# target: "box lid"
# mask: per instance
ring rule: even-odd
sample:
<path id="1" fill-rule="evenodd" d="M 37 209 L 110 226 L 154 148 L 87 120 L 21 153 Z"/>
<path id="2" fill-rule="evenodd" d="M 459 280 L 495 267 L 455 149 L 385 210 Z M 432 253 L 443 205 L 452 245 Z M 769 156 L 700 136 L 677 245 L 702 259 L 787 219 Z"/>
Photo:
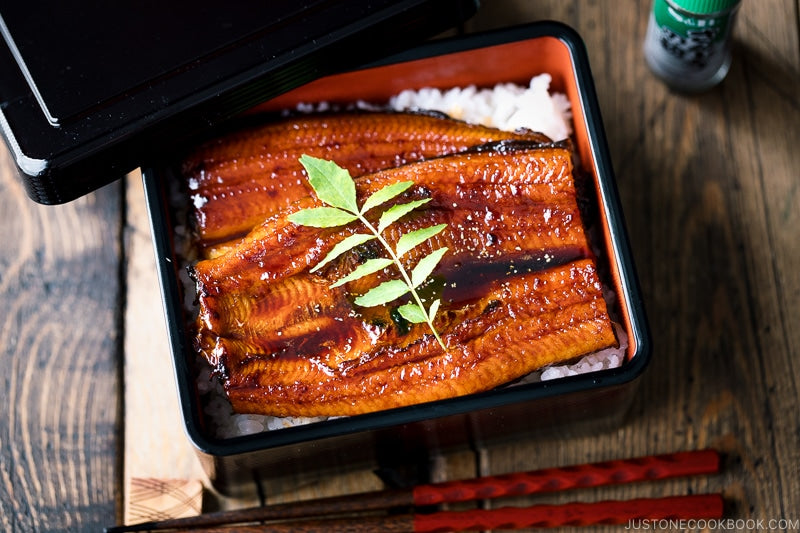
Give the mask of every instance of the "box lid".
<path id="1" fill-rule="evenodd" d="M 175 147 L 180 141 L 254 105 L 321 76 L 356 67 L 455 26 L 476 12 L 478 0 L 373 0 L 367 3 L 348 0 L 272 0 L 268 2 L 237 1 L 207 4 L 183 1 L 93 2 L 1 1 L 0 9 L 0 128 L 32 200 L 50 205 L 70 201 L 116 179 L 142 164 L 147 158 Z"/>

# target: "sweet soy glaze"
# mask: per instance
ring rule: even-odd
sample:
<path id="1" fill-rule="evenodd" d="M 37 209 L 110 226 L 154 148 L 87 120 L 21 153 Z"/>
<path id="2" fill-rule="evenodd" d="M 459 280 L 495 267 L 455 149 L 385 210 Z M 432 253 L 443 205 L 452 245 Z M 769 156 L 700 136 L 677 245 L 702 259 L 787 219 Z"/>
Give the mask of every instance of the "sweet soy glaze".
<path id="1" fill-rule="evenodd" d="M 443 302 L 431 324 L 409 322 L 398 309 L 406 300 L 390 299 L 389 304 L 363 308 L 357 299 L 384 281 L 398 279 L 396 264 L 336 287 L 332 284 L 369 259 L 386 255 L 379 244 L 369 240 L 319 268 L 315 268 L 337 244 L 362 231 L 361 221 L 321 228 L 292 222 L 295 213 L 322 208 L 322 199 L 309 195 L 267 219 L 226 254 L 199 262 L 194 269 L 200 304 L 197 346 L 224 379 L 228 395 L 236 411 L 287 416 L 335 416 L 374 411 L 486 390 L 514 380 L 548 364 L 566 361 L 616 344 L 578 204 L 569 145 L 504 140 L 456 153 L 390 168 L 354 179 L 359 204 L 389 185 L 409 182 L 413 184 L 389 204 L 425 201 L 386 228 L 381 235 L 392 248 L 408 233 L 438 226 L 444 229 L 407 251 L 401 260 L 409 270 L 435 251 L 447 248 L 429 282 L 418 286 L 425 309 L 438 298 Z M 380 213 L 369 212 L 373 225 Z"/>

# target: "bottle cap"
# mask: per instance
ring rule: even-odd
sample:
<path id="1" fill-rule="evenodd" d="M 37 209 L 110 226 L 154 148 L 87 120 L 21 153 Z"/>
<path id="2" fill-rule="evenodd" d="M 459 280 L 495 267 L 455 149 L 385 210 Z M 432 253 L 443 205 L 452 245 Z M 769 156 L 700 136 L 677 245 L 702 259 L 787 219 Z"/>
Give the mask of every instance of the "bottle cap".
<path id="1" fill-rule="evenodd" d="M 684 11 L 696 14 L 711 14 L 730 10 L 740 3 L 741 0 L 668 0 L 674 5 Z"/>

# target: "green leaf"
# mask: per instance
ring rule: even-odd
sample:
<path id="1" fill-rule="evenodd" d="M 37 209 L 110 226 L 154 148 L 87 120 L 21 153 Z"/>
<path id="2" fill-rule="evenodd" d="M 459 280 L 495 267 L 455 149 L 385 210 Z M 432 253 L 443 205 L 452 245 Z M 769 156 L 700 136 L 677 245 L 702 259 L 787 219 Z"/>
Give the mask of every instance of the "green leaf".
<path id="1" fill-rule="evenodd" d="M 397 308 L 402 317 L 411 323 L 423 323 L 427 321 L 427 319 L 423 311 L 418 304 L 411 302 Z"/>
<path id="2" fill-rule="evenodd" d="M 415 288 L 422 284 L 433 271 L 448 250 L 447 246 L 436 250 L 420 260 L 414 268 L 411 273 L 412 286 Z"/>
<path id="3" fill-rule="evenodd" d="M 398 258 L 443 230 L 446 224 L 411 231 L 399 238 L 394 251 L 381 235 L 383 231 L 406 214 L 430 201 L 423 199 L 395 205 L 385 210 L 380 216 L 377 229 L 364 217 L 367 212 L 395 198 L 414 185 L 412 181 L 391 184 L 380 189 L 369 196 L 359 211 L 355 183 L 349 172 L 330 161 L 312 157 L 304 154 L 299 159 L 308 176 L 309 183 L 324 206 L 310 209 L 304 209 L 290 215 L 287 219 L 297 224 L 321 228 L 331 228 L 345 225 L 359 219 L 372 234 L 355 234 L 345 238 L 331 249 L 321 262 L 310 270 L 314 272 L 353 248 L 377 237 L 394 260 L 383 258 L 370 259 L 330 286 L 334 288 L 379 271 L 393 264 L 400 270 L 403 280 L 397 279 L 386 281 L 355 298 L 354 304 L 369 307 L 386 304 L 410 292 L 416 302 L 420 302 L 416 288 L 423 284 L 439 263 L 448 249 L 441 248 L 422 258 L 412 270 L 409 278 L 405 268 Z M 427 322 L 433 334 L 446 353 L 447 349 L 431 322 L 438 309 L 441 301 L 437 299 L 430 305 L 428 317 L 422 303 L 406 303 L 391 312 L 392 319 L 399 324 Z"/>
<path id="4" fill-rule="evenodd" d="M 433 226 L 419 229 L 408 233 L 402 236 L 398 241 L 395 247 L 395 252 L 398 258 L 403 256 L 409 251 L 426 240 L 441 232 L 448 224 L 440 224 Z"/>
<path id="5" fill-rule="evenodd" d="M 304 209 L 291 214 L 287 217 L 290 221 L 300 225 L 322 228 L 329 228 L 344 225 L 357 219 L 357 216 L 340 209 L 333 207 L 317 207 L 315 208 Z"/>
<path id="6" fill-rule="evenodd" d="M 440 299 L 437 299 L 432 302 L 428 312 L 428 316 L 430 321 L 433 322 L 434 319 L 438 311 L 441 301 Z"/>
<path id="7" fill-rule="evenodd" d="M 359 245 L 375 238 L 375 235 L 365 234 L 353 234 L 336 244 L 326 256 L 323 260 L 310 270 L 312 273 L 318 270 L 323 266 L 342 254 Z"/>
<path id="8" fill-rule="evenodd" d="M 363 204 L 360 213 L 364 214 L 371 209 L 388 201 L 402 193 L 415 184 L 413 181 L 405 181 L 386 186 L 372 194 Z"/>
<path id="9" fill-rule="evenodd" d="M 356 298 L 354 302 L 358 305 L 366 307 L 371 307 L 385 304 L 392 301 L 409 292 L 410 288 L 402 280 L 389 280 L 371 289 L 363 295 Z"/>
<path id="10" fill-rule="evenodd" d="M 334 162 L 312 157 L 304 154 L 299 159 L 308 175 L 309 182 L 319 199 L 328 205 L 355 213 L 359 212 L 356 197 L 355 183 L 347 170 L 340 167 Z"/>
<path id="11" fill-rule="evenodd" d="M 354 269 L 351 273 L 336 282 L 329 287 L 334 288 L 381 270 L 393 264 L 393 260 L 386 258 L 376 258 L 368 260 Z"/>
<path id="12" fill-rule="evenodd" d="M 378 231 L 381 232 L 394 222 L 412 210 L 430 201 L 430 198 L 426 199 L 418 200 L 402 204 L 398 204 L 391 207 L 382 214 L 379 220 Z"/>

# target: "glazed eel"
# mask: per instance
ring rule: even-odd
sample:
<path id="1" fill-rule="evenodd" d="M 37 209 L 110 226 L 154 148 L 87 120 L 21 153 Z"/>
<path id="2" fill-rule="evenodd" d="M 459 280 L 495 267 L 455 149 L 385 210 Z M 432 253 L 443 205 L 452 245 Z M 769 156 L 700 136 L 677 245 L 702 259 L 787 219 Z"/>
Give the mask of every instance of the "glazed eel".
<path id="1" fill-rule="evenodd" d="M 546 365 L 569 360 L 614 345 L 616 341 L 577 204 L 569 147 L 506 141 L 480 149 L 412 163 L 366 175 L 355 179 L 360 200 L 388 184 L 410 180 L 416 184 L 395 201 L 430 198 L 425 206 L 405 216 L 383 236 L 393 245 L 402 233 L 433 224 L 448 223 L 447 228 L 403 258 L 410 266 L 421 256 L 446 245 L 449 249 L 425 290 L 441 296 L 442 306 L 435 323 L 448 349 L 443 350 L 424 325 L 409 325 L 393 313 L 399 302 L 371 309 L 354 305 L 353 298 L 392 275 L 393 267 L 337 288 L 329 288 L 332 281 L 381 251 L 366 243 L 314 273 L 309 272 L 335 244 L 359 229 L 356 222 L 340 228 L 322 229 L 296 225 L 286 218 L 296 210 L 321 205 L 316 198 L 308 195 L 267 219 L 224 255 L 197 263 L 191 273 L 197 284 L 198 308 L 196 347 L 221 377 L 235 411 L 282 416 L 352 415 L 487 390 L 510 382 Z"/>
<path id="2" fill-rule="evenodd" d="M 545 135 L 532 132 L 511 133 L 463 122 L 432 113 L 368 112 L 301 115 L 242 129 L 202 144 L 183 161 L 182 172 L 191 194 L 200 246 L 207 258 L 222 253 L 231 241 L 239 239 L 268 216 L 311 193 L 298 158 L 304 154 L 333 160 L 356 176 L 414 161 L 456 152 L 491 141 L 514 139 L 546 143 L 551 141 Z"/>

